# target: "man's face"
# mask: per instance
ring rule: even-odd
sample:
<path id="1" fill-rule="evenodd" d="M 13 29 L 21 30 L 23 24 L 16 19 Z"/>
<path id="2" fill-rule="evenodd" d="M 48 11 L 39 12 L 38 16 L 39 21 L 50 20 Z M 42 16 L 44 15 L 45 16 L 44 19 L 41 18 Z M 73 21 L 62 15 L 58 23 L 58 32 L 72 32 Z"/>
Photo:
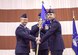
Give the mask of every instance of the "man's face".
<path id="1" fill-rule="evenodd" d="M 25 26 L 27 24 L 28 20 L 28 18 L 21 18 L 21 23 Z"/>
<path id="2" fill-rule="evenodd" d="M 39 23 L 42 23 L 42 19 L 40 17 L 38 20 Z"/>
<path id="3" fill-rule="evenodd" d="M 47 13 L 47 18 L 50 20 L 54 18 L 55 18 L 55 14 L 53 13 Z"/>

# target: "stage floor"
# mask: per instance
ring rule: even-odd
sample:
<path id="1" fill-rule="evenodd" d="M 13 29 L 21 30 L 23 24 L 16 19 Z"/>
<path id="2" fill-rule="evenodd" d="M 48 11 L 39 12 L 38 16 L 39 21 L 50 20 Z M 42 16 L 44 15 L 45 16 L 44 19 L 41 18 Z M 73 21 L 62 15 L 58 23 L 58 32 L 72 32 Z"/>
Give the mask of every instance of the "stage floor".
<path id="1" fill-rule="evenodd" d="M 14 49 L 12 50 L 0 50 L 0 55 L 15 55 L 15 50 Z M 63 52 L 63 55 L 75 55 L 74 50 L 73 52 L 72 48 L 65 48 Z M 35 55 L 35 54 L 32 50 L 31 48 L 30 53 L 30 55 Z M 49 53 L 49 55 L 50 55 L 50 54 Z"/>

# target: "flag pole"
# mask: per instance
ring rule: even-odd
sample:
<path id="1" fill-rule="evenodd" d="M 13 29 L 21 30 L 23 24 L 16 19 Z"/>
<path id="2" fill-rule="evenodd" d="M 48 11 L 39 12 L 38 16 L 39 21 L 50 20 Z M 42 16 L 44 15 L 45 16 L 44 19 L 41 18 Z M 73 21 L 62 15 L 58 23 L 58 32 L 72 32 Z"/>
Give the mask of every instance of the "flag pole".
<path id="1" fill-rule="evenodd" d="M 73 12 L 73 19 L 75 19 L 74 10 L 73 10 L 72 14 Z"/>
<path id="2" fill-rule="evenodd" d="M 39 45 L 40 44 L 37 44 L 36 55 L 38 55 Z M 39 29 L 38 38 L 40 38 L 40 27 Z"/>
<path id="3" fill-rule="evenodd" d="M 39 45 L 40 44 L 37 44 L 36 55 L 38 55 Z M 40 26 L 39 29 L 38 38 L 40 38 Z M 44 1 L 42 1 L 42 4 L 44 4 Z"/>
<path id="4" fill-rule="evenodd" d="M 39 24 L 39 28 L 38 38 L 40 38 L 41 27 L 40 26 L 43 24 Z M 36 55 L 38 55 L 39 45 L 40 44 L 37 44 Z M 39 20 L 42 21 L 42 19 Z"/>

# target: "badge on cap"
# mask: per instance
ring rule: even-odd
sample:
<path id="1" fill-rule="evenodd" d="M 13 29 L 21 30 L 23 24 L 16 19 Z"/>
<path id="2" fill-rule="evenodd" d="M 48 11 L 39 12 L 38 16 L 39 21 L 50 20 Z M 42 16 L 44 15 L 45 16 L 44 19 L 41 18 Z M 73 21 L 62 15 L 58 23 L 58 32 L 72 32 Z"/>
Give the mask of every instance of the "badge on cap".
<path id="1" fill-rule="evenodd" d="M 49 13 L 55 13 L 53 9 L 49 9 L 48 12 Z"/>

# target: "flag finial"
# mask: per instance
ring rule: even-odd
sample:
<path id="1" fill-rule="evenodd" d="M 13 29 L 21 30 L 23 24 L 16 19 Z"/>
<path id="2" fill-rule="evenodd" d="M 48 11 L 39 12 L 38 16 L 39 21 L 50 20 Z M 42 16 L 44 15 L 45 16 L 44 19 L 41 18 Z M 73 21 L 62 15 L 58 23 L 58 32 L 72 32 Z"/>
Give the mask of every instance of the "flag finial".
<path id="1" fill-rule="evenodd" d="M 73 17 L 75 20 L 74 9 L 73 11 Z"/>
<path id="2" fill-rule="evenodd" d="M 42 1 L 42 4 L 44 4 L 44 1 Z"/>
<path id="3" fill-rule="evenodd" d="M 50 8 L 51 10 L 51 5 Z"/>

